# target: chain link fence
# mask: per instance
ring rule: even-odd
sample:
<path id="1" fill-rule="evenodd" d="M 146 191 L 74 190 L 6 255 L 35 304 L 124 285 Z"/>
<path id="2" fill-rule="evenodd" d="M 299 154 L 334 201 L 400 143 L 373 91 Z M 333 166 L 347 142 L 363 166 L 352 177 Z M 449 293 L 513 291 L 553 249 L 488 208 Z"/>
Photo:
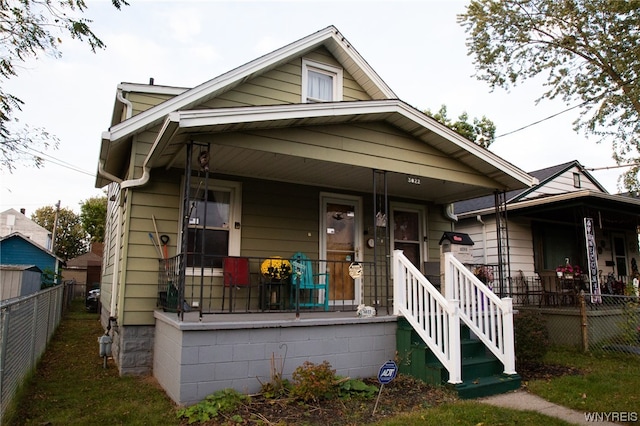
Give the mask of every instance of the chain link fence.
<path id="1" fill-rule="evenodd" d="M 0 302 L 0 424 L 17 390 L 27 375 L 35 368 L 49 341 L 61 320 L 63 308 L 68 305 L 73 293 L 67 285 L 58 285 L 27 296 L 8 300 Z"/>
<path id="2" fill-rule="evenodd" d="M 582 293 L 573 297 L 568 303 L 561 306 L 519 307 L 515 309 L 522 311 L 529 311 L 540 312 L 546 324 L 550 344 L 555 345 L 576 347 L 584 351 L 598 352 L 603 351 L 612 351 L 634 353 L 640 355 L 640 298 L 636 296 L 606 294 L 602 295 L 586 294 Z"/>

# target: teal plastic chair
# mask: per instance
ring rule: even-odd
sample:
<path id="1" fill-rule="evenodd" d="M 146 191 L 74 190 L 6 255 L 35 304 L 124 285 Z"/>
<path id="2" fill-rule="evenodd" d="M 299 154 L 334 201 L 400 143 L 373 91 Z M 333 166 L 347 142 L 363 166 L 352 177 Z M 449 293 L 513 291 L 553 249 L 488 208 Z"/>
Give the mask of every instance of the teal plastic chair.
<path id="1" fill-rule="evenodd" d="M 296 299 L 296 295 L 298 295 L 298 306 L 302 308 L 317 308 L 322 307 L 325 311 L 329 310 L 329 273 L 313 273 L 313 262 L 303 253 L 297 251 L 290 260 L 291 266 L 291 282 L 292 290 L 290 296 L 291 305 L 295 307 Z"/>

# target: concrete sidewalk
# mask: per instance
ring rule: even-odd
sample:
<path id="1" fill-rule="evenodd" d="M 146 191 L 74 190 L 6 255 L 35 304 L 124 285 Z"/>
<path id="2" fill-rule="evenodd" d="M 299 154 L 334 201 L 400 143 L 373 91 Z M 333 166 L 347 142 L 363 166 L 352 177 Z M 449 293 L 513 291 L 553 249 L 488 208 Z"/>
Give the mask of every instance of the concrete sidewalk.
<path id="1" fill-rule="evenodd" d="M 608 425 L 615 426 L 617 423 L 605 422 L 597 422 L 593 421 L 589 422 L 585 419 L 585 413 L 567 408 L 547 401 L 540 397 L 532 394 L 521 389 L 516 391 L 506 393 L 477 399 L 476 401 L 495 406 L 520 410 L 526 410 L 535 411 L 549 416 L 558 418 L 577 425 Z"/>

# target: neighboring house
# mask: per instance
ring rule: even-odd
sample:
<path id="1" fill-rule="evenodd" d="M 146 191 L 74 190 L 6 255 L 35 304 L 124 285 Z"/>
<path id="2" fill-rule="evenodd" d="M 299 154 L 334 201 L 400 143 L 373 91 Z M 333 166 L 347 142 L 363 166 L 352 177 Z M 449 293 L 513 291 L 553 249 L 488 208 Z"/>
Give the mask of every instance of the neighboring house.
<path id="1" fill-rule="evenodd" d="M 513 278 L 503 282 L 503 295 L 520 291 L 514 284 L 521 277 L 532 277 L 541 282 L 546 291 L 562 291 L 556 270 L 569 262 L 572 267 L 578 266 L 584 278 L 583 289 L 588 291 L 593 281 L 589 281 L 588 246 L 585 231 L 585 218 L 592 219 L 595 242 L 594 253 L 597 257 L 596 278 L 602 287 L 609 274 L 626 283 L 630 276 L 638 274 L 637 263 L 640 259 L 638 241 L 640 222 L 640 199 L 635 195 L 610 195 L 578 161 L 572 161 L 529 173 L 540 181 L 534 188 L 506 192 L 505 199 L 507 208 L 506 219 L 497 222 L 508 229 L 508 238 L 498 238 L 493 195 L 455 203 L 455 212 L 459 220 L 454 229 L 468 234 L 475 243 L 472 250 L 475 264 L 494 265 L 499 264 L 498 247 L 500 242 L 504 248 L 504 276 Z M 501 291 L 496 283 L 494 291 Z M 601 289 L 605 293 L 611 289 Z"/>
<path id="2" fill-rule="evenodd" d="M 31 240 L 20 233 L 17 232 L 0 238 L 0 265 L 11 265 L 12 267 L 21 266 L 27 268 L 33 266 L 37 267 L 41 272 L 51 274 L 51 273 L 58 274 L 62 260 L 56 256 L 50 251 Z M 0 278 L 0 283 L 4 284 L 4 276 Z"/>
<path id="3" fill-rule="evenodd" d="M 440 237 L 453 227 L 452 203 L 467 198 L 531 187 L 536 179 L 400 100 L 336 28 L 330 26 L 191 89 L 123 83 L 118 86 L 111 126 L 102 136 L 96 187 L 108 186 L 108 206 L 101 288 L 102 321 L 113 337 L 113 355 L 121 374 L 153 374 L 176 403 L 195 403 L 214 391 L 231 386 L 242 391 L 257 391 L 261 380 L 269 381 L 275 359 L 286 360 L 283 373 L 286 377 L 305 361 L 329 361 L 339 374 L 355 377 L 376 376 L 379 367 L 396 354 L 397 312 L 405 312 L 397 301 L 411 299 L 406 289 L 395 295 L 390 276 L 392 251 L 401 248 L 420 274 L 427 262 L 440 262 Z M 360 304 L 376 307 L 377 316 L 359 319 L 355 313 Z M 311 269 L 318 288 L 306 288 L 299 280 Z M 235 263 L 249 269 L 229 271 L 227 259 L 244 259 Z"/>
<path id="4" fill-rule="evenodd" d="M 42 278 L 42 272 L 37 266 L 31 265 L 0 265 L 0 301 L 29 295 L 41 290 Z"/>
<path id="5" fill-rule="evenodd" d="M 0 238 L 17 232 L 30 239 L 37 244 L 49 250 L 52 248 L 52 233 L 25 216 L 25 210 L 23 209 L 19 212 L 14 209 L 10 209 L 0 213 Z"/>
<path id="6" fill-rule="evenodd" d="M 72 259 L 68 260 L 62 270 L 62 279 L 65 281 L 74 281 L 74 297 L 85 296 L 90 290 L 100 287 L 103 250 L 103 243 L 91 243 L 90 251 Z"/>

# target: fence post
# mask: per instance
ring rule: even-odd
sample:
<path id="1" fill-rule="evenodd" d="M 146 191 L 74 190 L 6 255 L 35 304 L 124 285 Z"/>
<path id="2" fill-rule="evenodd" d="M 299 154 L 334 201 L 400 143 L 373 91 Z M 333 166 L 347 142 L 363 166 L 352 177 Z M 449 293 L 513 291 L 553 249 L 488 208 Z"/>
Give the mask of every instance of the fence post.
<path id="1" fill-rule="evenodd" d="M 581 326 L 582 346 L 583 352 L 589 352 L 588 335 L 588 329 L 587 314 L 585 298 L 581 292 L 580 299 L 580 314 Z"/>

